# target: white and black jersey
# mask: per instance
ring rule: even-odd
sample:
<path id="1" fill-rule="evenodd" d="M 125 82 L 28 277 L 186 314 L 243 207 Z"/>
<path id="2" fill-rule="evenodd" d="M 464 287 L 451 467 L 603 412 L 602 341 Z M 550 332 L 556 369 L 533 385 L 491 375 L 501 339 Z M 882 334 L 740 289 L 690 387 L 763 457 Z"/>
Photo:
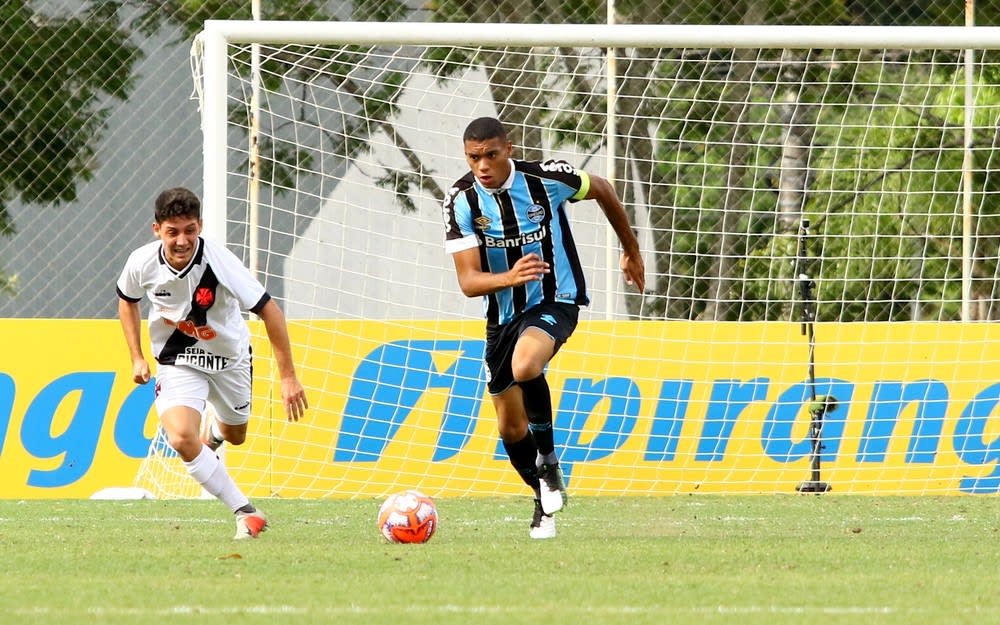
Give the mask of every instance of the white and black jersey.
<path id="1" fill-rule="evenodd" d="M 161 241 L 154 241 L 134 251 L 129 257 L 117 283 L 118 297 L 130 302 L 139 302 L 144 295 L 150 300 L 148 326 L 154 356 L 160 365 L 182 365 L 206 371 L 222 371 L 249 355 L 251 337 L 242 311 L 259 312 L 271 297 L 262 285 L 233 253 L 220 243 L 199 237 L 197 249 L 188 265 L 180 271 L 171 267 L 164 256 Z"/>

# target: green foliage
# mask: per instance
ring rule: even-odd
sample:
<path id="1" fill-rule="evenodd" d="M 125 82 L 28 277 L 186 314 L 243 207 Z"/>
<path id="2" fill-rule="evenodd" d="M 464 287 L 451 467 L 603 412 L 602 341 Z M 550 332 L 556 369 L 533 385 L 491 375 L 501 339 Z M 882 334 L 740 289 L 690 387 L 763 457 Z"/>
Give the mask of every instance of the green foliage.
<path id="1" fill-rule="evenodd" d="M 958 200 L 961 195 L 963 95 L 954 89 L 928 90 L 931 78 L 910 67 L 911 79 L 885 98 L 898 104 L 868 107 L 864 124 L 826 125 L 816 136 L 814 189 L 855 189 L 855 192 L 811 192 L 807 209 L 820 229 L 823 244 L 816 252 L 822 257 L 819 292 L 828 294 L 832 304 L 820 308 L 821 319 L 838 320 L 958 319 L 959 313 L 956 302 L 961 299 L 961 218 Z M 985 89 L 977 106 L 977 144 L 990 141 L 993 121 L 1000 112 L 1000 99 Z M 985 194 L 975 209 L 983 217 L 997 214 L 996 195 Z M 996 257 L 985 256 L 976 262 L 980 274 L 996 275 Z M 822 149 L 824 145 L 851 146 L 865 143 L 888 146 L 883 150 Z M 984 220 L 978 234 L 994 238 L 996 225 Z M 977 187 L 985 186 L 987 168 L 980 164 Z M 935 80 L 947 86 L 952 78 L 945 73 Z M 908 103 L 924 103 L 923 110 Z"/>
<path id="2" fill-rule="evenodd" d="M 57 205 L 76 200 L 78 183 L 91 179 L 96 168 L 95 152 L 103 133 L 110 110 L 108 99 L 126 100 L 133 85 L 132 67 L 141 57 L 141 52 L 115 23 L 106 21 L 106 15 L 98 11 L 70 17 L 35 12 L 25 0 L 10 0 L 0 4 L 0 106 L 0 236 L 11 236 L 14 232 L 7 208 L 8 202 L 19 198 L 23 203 Z M 0 292 L 11 294 L 15 287 L 15 278 L 0 273 Z"/>
<path id="3" fill-rule="evenodd" d="M 3 271 L 0 271 L 0 292 L 9 296 L 13 296 L 17 294 L 17 285 L 18 281 L 17 276 L 6 275 Z"/>
<path id="4" fill-rule="evenodd" d="M 132 67 L 142 54 L 128 39 L 127 34 L 92 17 L 52 17 L 33 12 L 24 2 L 8 2 L 0 6 L 0 58 L 6 59 L 0 68 L 0 179 L 4 190 L 0 198 L 0 215 L 6 216 L 5 203 L 17 196 L 27 203 L 57 204 L 76 200 L 77 182 L 90 179 L 96 166 L 93 157 L 109 113 L 106 98 L 126 99 L 133 83 Z"/>
<path id="5" fill-rule="evenodd" d="M 684 2 L 651 2 L 647 0 L 623 0 L 615 3 L 615 8 L 623 17 L 621 21 L 635 23 L 650 23 L 726 25 L 745 24 L 835 24 L 846 23 L 850 18 L 842 0 L 737 0 L 726 2 L 714 0 L 688 0 Z"/>
<path id="6" fill-rule="evenodd" d="M 169 24 L 180 28 L 179 42 L 188 42 L 203 29 L 205 20 L 248 20 L 253 18 L 251 2 L 228 0 L 90 0 L 94 5 L 103 7 L 104 11 L 122 15 L 124 8 L 135 9 L 135 13 L 130 23 L 130 27 L 147 36 L 152 36 Z M 273 20 L 322 21 L 334 19 L 327 8 L 329 3 L 320 0 L 262 0 L 261 5 L 261 18 Z"/>
<path id="7" fill-rule="evenodd" d="M 657 290 L 667 298 L 665 316 L 696 319 L 706 310 L 711 280 L 728 280 L 721 295 L 728 304 L 712 318 L 749 320 L 794 318 L 796 247 L 786 239 L 798 229 L 799 213 L 786 217 L 777 212 L 778 170 L 784 133 L 801 133 L 801 140 L 810 146 L 804 213 L 814 224 L 805 270 L 818 281 L 819 319 L 846 321 L 856 320 L 957 319 L 961 293 L 961 225 L 956 198 L 961 194 L 964 94 L 954 73 L 961 71 L 960 58 L 948 53 L 921 53 L 890 65 L 859 63 L 842 53 L 812 51 L 799 60 L 785 51 L 767 61 L 768 50 L 759 55 L 749 92 L 739 92 L 752 77 L 736 74 L 736 56 L 708 50 L 703 56 L 664 57 L 654 70 L 667 91 L 660 100 L 668 106 L 657 111 L 655 188 L 670 190 L 650 206 L 653 223 L 669 223 L 670 234 L 656 241 L 660 255 L 666 255 L 670 284 Z M 996 179 L 988 174 L 991 149 L 977 150 L 975 188 L 983 190 L 974 209 L 979 219 L 976 270 L 981 295 L 994 292 L 987 276 L 996 276 L 996 208 Z M 995 89 L 976 85 L 975 145 L 990 146 L 1000 104 Z M 708 260 L 719 251 L 741 259 L 721 276 Z M 727 203 L 734 186 L 743 190 L 738 204 Z M 733 123 L 734 106 L 743 106 L 739 126 Z M 738 152 L 732 145 L 750 145 Z"/>
<path id="8" fill-rule="evenodd" d="M 923 25 L 964 26 L 967 2 L 951 2 L 939 0 L 846 0 L 846 6 L 856 23 L 879 25 Z M 971 3 L 975 10 L 975 24 L 981 26 L 1000 25 L 1000 4 L 986 0 L 976 0 Z"/>
<path id="9" fill-rule="evenodd" d="M 413 11 L 406 4 L 397 0 L 358 0 L 353 3 L 353 8 L 352 13 L 355 19 L 362 21 L 377 21 L 381 22 L 406 21 L 407 16 Z"/>

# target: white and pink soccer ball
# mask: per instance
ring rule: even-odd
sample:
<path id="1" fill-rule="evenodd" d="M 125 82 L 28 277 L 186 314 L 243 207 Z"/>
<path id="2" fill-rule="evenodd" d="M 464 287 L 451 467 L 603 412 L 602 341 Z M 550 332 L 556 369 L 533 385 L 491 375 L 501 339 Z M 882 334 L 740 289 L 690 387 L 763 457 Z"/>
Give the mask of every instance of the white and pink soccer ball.
<path id="1" fill-rule="evenodd" d="M 418 491 L 410 489 L 390 495 L 382 504 L 378 513 L 377 524 L 380 531 L 387 540 L 394 543 L 427 543 L 435 533 L 438 525 L 438 514 L 434 500 Z"/>

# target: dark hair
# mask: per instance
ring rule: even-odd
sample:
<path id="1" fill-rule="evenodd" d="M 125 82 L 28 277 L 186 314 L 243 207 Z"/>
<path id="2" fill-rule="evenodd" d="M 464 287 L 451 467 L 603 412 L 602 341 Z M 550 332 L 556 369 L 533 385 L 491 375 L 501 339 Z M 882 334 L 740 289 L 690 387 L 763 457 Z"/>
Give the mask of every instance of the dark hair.
<path id="1" fill-rule="evenodd" d="M 495 138 L 499 138 L 503 140 L 507 140 L 507 134 L 505 128 L 499 120 L 489 117 L 482 117 L 474 120 L 468 125 L 463 135 L 463 142 L 468 141 L 483 141 Z"/>
<path id="2" fill-rule="evenodd" d="M 156 198 L 154 215 L 156 223 L 161 223 L 166 220 L 175 217 L 188 217 L 201 218 L 201 203 L 198 197 L 191 191 L 182 187 L 178 187 L 165 190 Z"/>

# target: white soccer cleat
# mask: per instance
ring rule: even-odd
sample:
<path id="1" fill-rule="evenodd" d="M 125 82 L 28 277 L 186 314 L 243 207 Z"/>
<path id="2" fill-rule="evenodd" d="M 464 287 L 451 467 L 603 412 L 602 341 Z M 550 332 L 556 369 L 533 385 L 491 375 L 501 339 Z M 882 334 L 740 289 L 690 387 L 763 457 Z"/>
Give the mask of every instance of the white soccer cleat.
<path id="1" fill-rule="evenodd" d="M 556 534 L 555 518 L 551 515 L 545 514 L 542 509 L 542 505 L 540 500 L 534 500 L 535 506 L 534 514 L 529 533 L 530 538 L 535 539 L 547 539 L 554 538 Z"/>
<path id="2" fill-rule="evenodd" d="M 234 539 L 241 540 L 239 539 L 256 538 L 263 531 L 267 529 L 268 523 L 265 515 L 260 510 L 255 510 L 254 512 L 248 513 L 236 511 L 236 532 Z"/>
<path id="3" fill-rule="evenodd" d="M 564 484 L 562 471 L 558 463 L 551 465 L 543 464 L 538 470 L 540 500 L 543 513 L 549 515 L 559 511 L 566 505 L 567 501 L 566 489 Z"/>

